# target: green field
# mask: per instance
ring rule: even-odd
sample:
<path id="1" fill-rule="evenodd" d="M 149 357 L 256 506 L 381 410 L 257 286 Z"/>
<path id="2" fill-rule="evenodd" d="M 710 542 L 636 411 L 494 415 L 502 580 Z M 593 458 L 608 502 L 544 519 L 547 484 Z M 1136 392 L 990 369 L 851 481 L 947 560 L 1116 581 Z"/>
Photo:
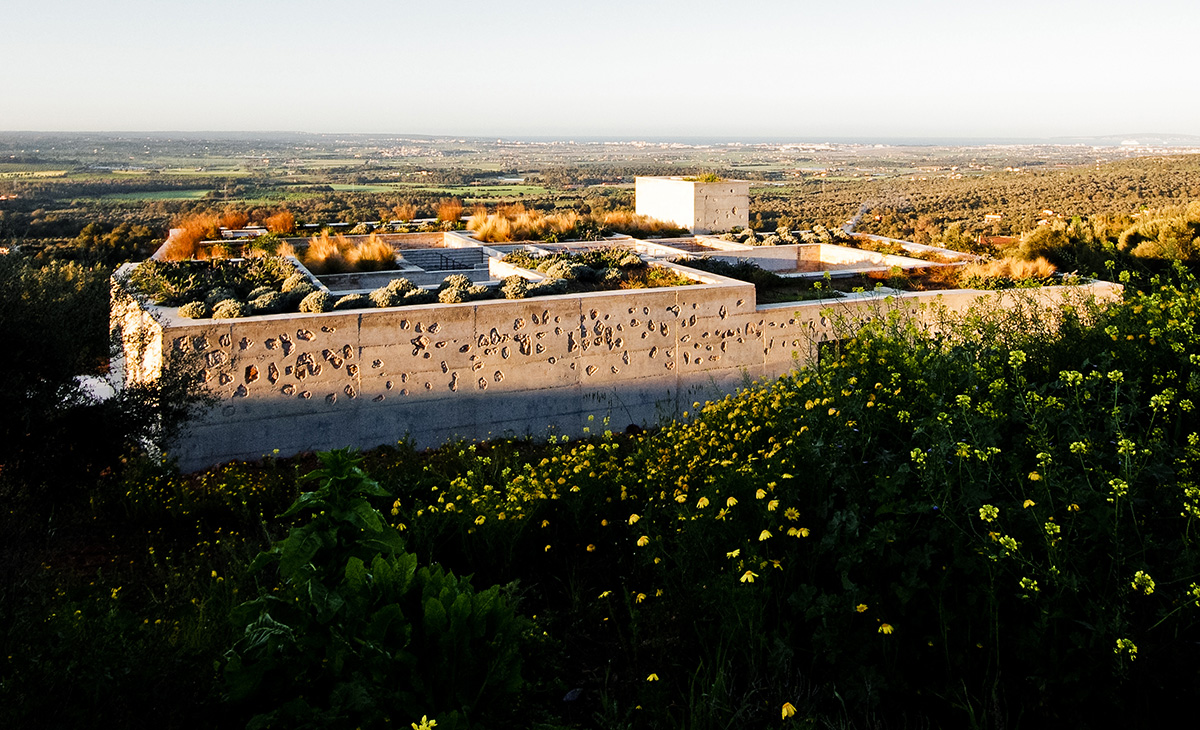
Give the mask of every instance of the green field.
<path id="1" fill-rule="evenodd" d="M 96 197 L 100 200 L 149 201 L 172 200 L 196 200 L 204 198 L 210 191 L 210 189 L 189 189 L 183 190 L 148 191 L 124 193 L 115 193 Z"/>

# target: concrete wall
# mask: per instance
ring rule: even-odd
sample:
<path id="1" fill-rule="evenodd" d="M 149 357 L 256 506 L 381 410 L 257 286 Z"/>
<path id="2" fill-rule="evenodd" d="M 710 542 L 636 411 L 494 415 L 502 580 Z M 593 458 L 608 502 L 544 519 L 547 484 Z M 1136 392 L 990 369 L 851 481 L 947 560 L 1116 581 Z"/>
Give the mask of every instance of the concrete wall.
<path id="1" fill-rule="evenodd" d="M 693 183 L 695 191 L 695 217 L 692 232 L 699 233 L 726 232 L 735 227 L 747 228 L 749 224 L 749 181 L 724 181 L 715 183 Z"/>
<path id="2" fill-rule="evenodd" d="M 712 183 L 689 181 L 679 177 L 635 177 L 636 213 L 675 223 L 693 233 L 703 234 L 728 231 L 735 227 L 747 228 L 749 221 L 749 181 L 727 181 Z"/>
<path id="3" fill-rule="evenodd" d="M 1007 294 L 969 291 L 904 295 L 893 300 L 867 294 L 837 300 L 756 307 L 753 285 L 706 274 L 706 285 L 448 305 L 438 304 L 345 312 L 259 316 L 232 320 L 179 319 L 174 309 L 131 305 L 114 309 L 114 319 L 125 325 L 128 358 L 159 349 L 194 353 L 203 360 L 205 380 L 221 401 L 190 427 L 171 453 L 189 470 L 233 459 L 256 459 L 277 449 L 282 455 L 347 446 L 372 447 L 410 437 L 421 447 L 436 446 L 453 437 L 482 439 L 503 434 L 544 436 L 548 429 L 579 436 L 592 414 L 618 430 L 629 424 L 650 425 L 690 408 L 691 402 L 724 396 L 754 379 L 778 376 L 813 360 L 818 344 L 835 336 L 830 308 L 857 322 L 895 306 L 918 314 L 918 303 L 935 302 L 960 309 L 982 297 L 1003 297 Z M 1064 294 L 1058 287 L 1020 292 L 1054 306 Z M 132 379 L 152 376 L 153 358 L 129 370 Z"/>

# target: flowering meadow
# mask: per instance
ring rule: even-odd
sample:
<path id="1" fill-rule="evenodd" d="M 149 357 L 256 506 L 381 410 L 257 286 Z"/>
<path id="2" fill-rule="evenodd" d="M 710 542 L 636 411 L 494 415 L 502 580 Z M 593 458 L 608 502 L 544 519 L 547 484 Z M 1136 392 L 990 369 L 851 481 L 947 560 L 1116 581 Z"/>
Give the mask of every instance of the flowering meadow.
<path id="1" fill-rule="evenodd" d="M 27 546 L 21 557 L 36 567 L 11 580 L 1 609 L 10 628 L 0 658 L 0 716 L 8 727 L 156 722 L 162 726 L 659 728 L 1085 725 L 1148 721 L 1186 711 L 1200 679 L 1200 478 L 1200 333 L 1200 288 L 1189 274 L 1178 272 L 1127 287 L 1125 300 L 1108 306 L 1081 298 L 1060 310 L 1045 311 L 1019 299 L 921 325 L 884 306 L 875 320 L 825 347 L 818 365 L 690 409 L 681 419 L 644 432 L 594 420 L 586 437 L 451 444 L 423 454 L 405 446 L 227 466 L 188 476 L 143 456 L 97 481 L 68 524 L 73 538 Z"/>

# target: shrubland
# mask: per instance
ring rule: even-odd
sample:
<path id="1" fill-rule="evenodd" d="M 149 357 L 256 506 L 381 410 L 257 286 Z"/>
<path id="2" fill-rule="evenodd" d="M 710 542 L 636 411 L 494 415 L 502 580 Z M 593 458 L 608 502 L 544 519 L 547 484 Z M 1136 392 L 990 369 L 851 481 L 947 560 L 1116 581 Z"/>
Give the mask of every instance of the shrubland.
<path id="1" fill-rule="evenodd" d="M 153 721 L 168 727 L 315 724 L 388 728 L 434 720 L 439 727 L 640 727 L 1067 724 L 1131 721 L 1190 708 L 1200 627 L 1200 555 L 1194 537 L 1200 502 L 1194 466 L 1200 451 L 1195 399 L 1200 387 L 1197 283 L 1189 274 L 1128 283 L 1126 300 L 1107 306 L 1081 299 L 1049 312 L 1010 292 L 1006 305 L 939 317 L 926 329 L 883 305 L 875 321 L 825 346 L 815 366 L 693 408 L 681 419 L 644 432 L 621 433 L 597 421 L 585 437 L 452 444 L 420 454 L 403 444 L 366 453 L 233 464 L 183 476 L 152 451 L 131 451 L 56 498 L 15 501 L 7 516 L 6 570 L 0 609 L 8 629 L 0 654 L 0 692 L 7 726 Z"/>

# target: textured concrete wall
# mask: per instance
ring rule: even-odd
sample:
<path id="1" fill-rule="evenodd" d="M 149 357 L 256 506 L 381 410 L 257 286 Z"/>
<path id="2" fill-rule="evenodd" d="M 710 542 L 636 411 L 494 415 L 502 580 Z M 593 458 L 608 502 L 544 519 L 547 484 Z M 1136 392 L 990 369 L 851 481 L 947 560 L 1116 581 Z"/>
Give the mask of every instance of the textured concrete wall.
<path id="1" fill-rule="evenodd" d="M 725 232 L 737 227 L 746 228 L 749 224 L 749 181 L 724 181 L 715 183 L 693 183 L 695 192 L 694 221 L 691 230 L 695 233 Z"/>
<path id="2" fill-rule="evenodd" d="M 919 316 L 918 304 L 935 301 L 956 310 L 995 293 L 968 291 L 906 295 L 889 301 L 869 294 L 855 298 L 757 307 L 752 285 L 711 275 L 706 285 L 448 305 L 439 304 L 318 314 L 269 315 L 232 320 L 186 320 L 170 309 L 143 305 L 113 315 L 127 325 L 126 338 L 149 340 L 164 349 L 191 352 L 203 359 L 206 383 L 220 397 L 219 405 L 191 426 L 172 452 L 186 470 L 234 459 L 256 459 L 277 449 L 282 455 L 347 446 L 372 447 L 410 437 L 421 447 L 438 445 L 453 437 L 484 438 L 509 434 L 542 436 L 549 430 L 580 435 L 592 415 L 619 430 L 629 424 L 649 425 L 688 409 L 693 401 L 723 396 L 757 378 L 776 377 L 814 359 L 818 344 L 834 336 L 831 308 L 853 323 L 898 306 Z M 1053 305 L 1064 293 L 1055 287 L 1022 293 Z"/>

